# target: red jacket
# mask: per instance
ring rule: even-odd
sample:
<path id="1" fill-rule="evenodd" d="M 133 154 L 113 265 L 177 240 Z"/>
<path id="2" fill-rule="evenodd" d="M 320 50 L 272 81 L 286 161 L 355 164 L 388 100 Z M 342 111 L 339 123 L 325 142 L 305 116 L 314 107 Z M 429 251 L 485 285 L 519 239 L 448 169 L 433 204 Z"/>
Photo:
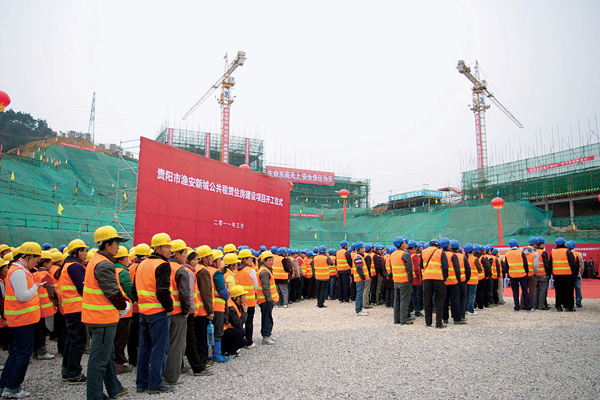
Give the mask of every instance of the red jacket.
<path id="1" fill-rule="evenodd" d="M 420 267 L 421 261 L 419 254 L 415 253 L 411 255 L 411 258 L 413 266 L 413 277 L 412 286 L 420 286 L 422 283 L 422 275 Z"/>

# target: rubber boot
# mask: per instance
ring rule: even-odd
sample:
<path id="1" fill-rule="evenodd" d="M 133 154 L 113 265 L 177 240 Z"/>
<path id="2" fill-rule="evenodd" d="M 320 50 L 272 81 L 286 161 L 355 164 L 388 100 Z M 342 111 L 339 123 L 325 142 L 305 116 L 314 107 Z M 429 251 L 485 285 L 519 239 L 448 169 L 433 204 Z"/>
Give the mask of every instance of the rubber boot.
<path id="1" fill-rule="evenodd" d="M 220 341 L 215 343 L 216 344 L 212 346 L 213 354 L 213 359 L 215 362 L 222 363 L 229 361 L 231 359 L 228 357 L 223 357 L 221 354 L 221 343 Z"/>

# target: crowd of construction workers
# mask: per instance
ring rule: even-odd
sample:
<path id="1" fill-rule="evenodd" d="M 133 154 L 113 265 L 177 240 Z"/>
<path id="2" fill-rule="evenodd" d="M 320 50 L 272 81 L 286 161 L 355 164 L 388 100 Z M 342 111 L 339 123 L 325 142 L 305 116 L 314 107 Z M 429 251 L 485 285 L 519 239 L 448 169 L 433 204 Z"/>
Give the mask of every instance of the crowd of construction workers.
<path id="1" fill-rule="evenodd" d="M 514 238 L 509 241 L 510 248 L 501 260 L 498 250 L 490 245 L 464 244 L 444 237 L 421 243 L 399 235 L 388 248 L 378 244 L 342 241 L 339 250 L 320 245 L 314 251 L 261 246 L 258 250 L 232 244 L 213 249 L 205 244 L 193 249 L 180 239 L 173 240 L 166 232 L 152 236 L 150 245 L 142 243 L 128 250 L 121 244 L 125 241 L 111 225 L 97 228 L 93 238 L 97 248 L 90 249 L 80 238 L 54 249 L 49 243 L 26 242 L 15 248 L 0 244 L 0 255 L 3 261 L 0 271 L 0 340 L 11 347 L 0 378 L 0 394 L 6 398 L 23 398 L 31 395 L 22 388 L 30 358 L 48 360 L 56 357 L 46 349 L 46 339 L 49 333 L 62 357 L 61 379 L 70 385 L 86 384 L 87 399 L 114 399 L 128 393 L 117 377 L 136 368 L 136 393 L 169 393 L 185 380 L 181 375 L 208 376 L 213 374 L 214 365 L 242 355 L 239 349 L 256 347 L 253 338 L 255 309 L 260 308 L 260 333 L 264 346 L 277 343 L 273 335 L 273 307 L 289 308 L 293 303 L 316 298 L 318 308 L 326 308 L 325 300 L 353 303 L 356 316 L 369 316 L 367 309 L 383 305 L 393 308 L 393 323 L 406 325 L 423 316 L 427 326 L 441 328 L 452 318 L 454 325 L 465 325 L 467 316 L 504 303 L 503 290 L 507 280 L 512 288 L 515 311 L 550 310 L 546 300 L 550 279 L 556 288 L 556 311 L 575 311 L 574 293 L 581 278 L 582 259 L 573 242 L 558 237 L 554 251 L 546 253 L 544 237 L 533 237 L 522 247 Z M 86 375 L 81 364 L 84 351 L 89 353 Z M 579 289 L 576 306 L 581 306 L 581 293 Z"/>

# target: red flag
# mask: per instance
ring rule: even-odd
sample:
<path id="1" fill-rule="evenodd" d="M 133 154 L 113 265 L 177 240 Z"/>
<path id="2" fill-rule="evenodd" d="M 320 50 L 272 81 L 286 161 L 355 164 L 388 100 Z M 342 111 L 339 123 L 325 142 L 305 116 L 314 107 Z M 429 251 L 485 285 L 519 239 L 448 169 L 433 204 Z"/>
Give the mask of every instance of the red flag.
<path id="1" fill-rule="evenodd" d="M 54 191 L 56 191 L 57 187 L 57 183 L 55 181 L 54 187 Z"/>

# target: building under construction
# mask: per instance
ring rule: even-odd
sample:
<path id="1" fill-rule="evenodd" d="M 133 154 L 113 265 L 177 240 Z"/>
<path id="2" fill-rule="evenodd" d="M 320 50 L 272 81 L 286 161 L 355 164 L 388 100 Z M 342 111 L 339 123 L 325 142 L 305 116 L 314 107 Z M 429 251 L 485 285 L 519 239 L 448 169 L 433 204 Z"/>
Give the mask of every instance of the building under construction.
<path id="1" fill-rule="evenodd" d="M 335 176 L 335 184 L 331 186 L 318 185 L 301 183 L 295 183 L 290 194 L 290 204 L 318 208 L 323 208 L 327 209 L 343 207 L 343 200 L 340 198 L 339 191 L 346 188 L 349 192 L 349 196 L 346 200 L 349 207 L 360 208 L 366 208 L 369 204 L 370 180 L 366 179 L 352 179 L 348 177 Z"/>
<path id="2" fill-rule="evenodd" d="M 175 147 L 201 155 L 207 155 L 211 158 L 217 160 L 221 160 L 221 134 L 196 131 L 174 128 L 166 128 L 156 137 L 156 141 L 169 144 Z M 253 171 L 263 172 L 264 140 L 249 138 L 238 136 L 229 136 L 229 164 L 239 166 L 246 163 L 246 154 L 248 151 L 248 164 Z M 207 144 L 209 144 L 210 152 L 206 152 Z"/>

